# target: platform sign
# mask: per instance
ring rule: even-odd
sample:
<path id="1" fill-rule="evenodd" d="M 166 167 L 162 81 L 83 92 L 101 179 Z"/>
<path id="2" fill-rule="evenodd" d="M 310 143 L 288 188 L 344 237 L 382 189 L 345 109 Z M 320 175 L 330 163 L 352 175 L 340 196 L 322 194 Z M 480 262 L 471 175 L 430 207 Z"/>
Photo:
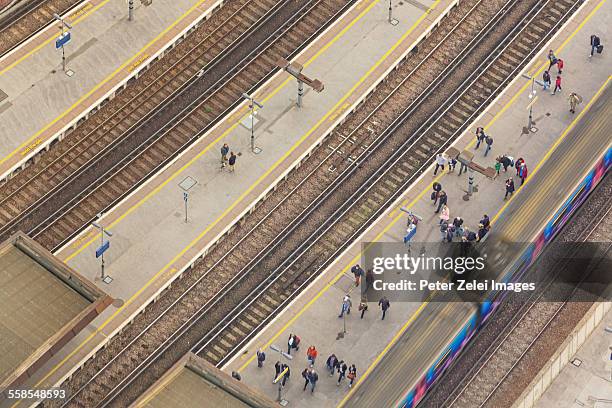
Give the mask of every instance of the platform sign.
<path id="1" fill-rule="evenodd" d="M 55 45 L 56 49 L 59 49 L 68 44 L 71 40 L 71 34 L 70 32 L 66 32 L 57 37 Z"/>
<path id="2" fill-rule="evenodd" d="M 406 243 L 410 242 L 413 237 L 415 236 L 417 229 L 416 225 L 415 224 L 411 224 L 407 231 L 407 235 L 405 235 L 403 240 L 405 244 Z"/>
<path id="3" fill-rule="evenodd" d="M 98 258 L 103 255 L 104 252 L 109 249 L 110 245 L 110 241 L 105 241 L 96 251 L 96 258 Z"/>
<path id="4" fill-rule="evenodd" d="M 185 202 L 187 202 L 189 197 L 189 193 L 187 192 L 183 192 L 183 197 Z"/>

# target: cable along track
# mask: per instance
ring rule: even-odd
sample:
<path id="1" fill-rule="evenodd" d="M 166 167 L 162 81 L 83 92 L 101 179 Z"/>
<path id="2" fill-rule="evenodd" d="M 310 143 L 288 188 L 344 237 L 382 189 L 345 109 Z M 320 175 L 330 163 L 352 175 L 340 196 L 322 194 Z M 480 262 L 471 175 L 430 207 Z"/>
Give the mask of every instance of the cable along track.
<path id="1" fill-rule="evenodd" d="M 293 297 L 400 194 L 429 164 L 436 152 L 444 150 L 478 112 L 511 80 L 575 7 L 575 3 L 563 1 L 510 1 L 500 8 L 500 2 L 470 2 L 459 5 L 465 15 L 451 17 L 430 37 L 408 61 L 395 71 L 355 114 L 303 163 L 238 227 L 139 316 L 115 338 L 65 386 L 77 392 L 70 404 L 96 406 L 124 404 L 132 400 L 187 351 L 194 350 L 214 364 L 221 365 Z M 525 38 L 534 35 L 528 28 L 534 19 L 543 19 L 548 27 L 525 47 Z M 556 21 L 547 21 L 539 9 L 553 7 L 567 11 Z M 113 395 L 101 401 L 95 397 L 100 394 Z"/>
<path id="2" fill-rule="evenodd" d="M 275 2 L 267 0 L 250 2 L 240 10 L 260 9 L 261 16 L 254 25 L 224 49 L 217 47 L 204 68 L 194 70 L 187 55 L 181 61 L 182 71 L 174 76 L 183 84 L 171 94 L 162 88 L 155 94 L 164 99 L 157 106 L 141 115 L 133 114 L 150 99 L 144 93 L 133 95 L 128 112 L 120 115 L 124 120 L 118 120 L 115 115 L 92 124 L 94 137 L 89 139 L 89 147 L 86 152 L 70 148 L 74 153 L 58 154 L 60 159 L 48 158 L 45 165 L 39 166 L 37 174 L 28 179 L 24 177 L 4 188 L 0 194 L 4 224 L 0 228 L 0 237 L 9 236 L 20 228 L 50 250 L 58 248 L 95 219 L 97 214 L 110 208 L 198 139 L 217 121 L 241 102 L 243 92 L 251 92 L 268 79 L 277 70 L 276 63 L 279 57 L 291 58 L 354 1 L 350 0 L 306 1 L 284 0 Z M 213 32 L 231 39 L 225 26 Z M 115 129 L 118 136 L 109 141 L 101 140 Z M 210 48 L 218 42 L 209 42 Z"/>

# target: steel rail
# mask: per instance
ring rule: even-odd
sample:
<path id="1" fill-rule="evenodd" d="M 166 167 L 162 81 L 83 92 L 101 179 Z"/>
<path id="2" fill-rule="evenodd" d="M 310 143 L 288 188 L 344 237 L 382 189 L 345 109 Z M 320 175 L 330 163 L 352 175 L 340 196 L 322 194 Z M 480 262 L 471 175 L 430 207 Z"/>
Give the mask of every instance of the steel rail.
<path id="1" fill-rule="evenodd" d="M 292 21 L 287 25 L 281 26 L 256 48 L 254 49 L 237 64 L 235 70 L 231 71 L 211 85 L 207 93 L 194 100 L 179 113 L 181 119 L 170 122 L 164 127 L 159 129 L 145 140 L 135 149 L 133 154 L 127 156 L 97 177 L 96 183 L 105 183 L 144 154 L 145 150 L 153 146 L 157 141 L 162 139 L 192 113 L 204 105 L 215 96 L 215 92 L 230 83 L 234 78 L 242 73 L 247 66 L 247 63 L 254 61 L 271 47 L 277 39 L 281 37 L 301 21 L 302 16 L 297 20 Z M 45 232 L 47 228 L 63 214 L 78 206 L 81 202 L 96 192 L 98 187 L 93 182 L 90 187 L 66 203 L 27 233 L 36 238 Z M 143 176 L 143 181 L 157 172 L 215 125 L 218 119 L 224 116 L 243 101 L 238 99 L 221 113 L 210 123 L 189 139 L 180 147 L 159 164 Z M 100 212 L 104 212 L 135 190 L 140 187 L 140 183 L 133 186 Z M 297 12 L 294 17 L 301 13 L 308 13 L 320 0 L 304 4 Z M 251 92 L 274 75 L 275 71 L 273 70 L 245 92 Z M 81 230 L 77 230 L 53 248 L 55 250 L 74 237 Z M 297 49 L 289 55 L 289 59 L 297 54 L 309 40 L 317 34 L 311 36 Z M 94 221 L 96 217 L 92 217 L 89 221 Z M 351 0 L 347 5 L 353 4 Z"/>
<path id="2" fill-rule="evenodd" d="M 367 193 L 371 188 L 377 184 L 377 182 L 397 164 L 398 159 L 388 166 L 386 166 L 384 171 L 380 175 L 374 182 L 369 182 L 371 179 L 367 181 L 364 185 L 368 185 L 367 189 L 361 193 L 358 190 L 354 192 L 352 196 L 345 200 L 345 206 L 347 207 L 344 211 L 339 214 L 338 213 L 342 208 L 340 208 L 332 215 L 327 220 L 332 222 L 324 229 L 319 229 L 312 234 L 311 237 L 319 237 L 331 229 L 353 206 L 346 203 L 355 203 Z M 230 322 L 226 323 L 219 332 L 220 332 L 228 326 L 237 318 L 240 313 L 248 308 L 257 298 L 253 298 L 247 305 L 240 304 L 233 310 L 228 315 L 233 317 Z M 379 216 L 380 212 L 385 209 L 387 205 L 391 203 L 397 198 L 394 195 L 387 199 L 386 203 L 380 206 L 381 210 L 372 214 L 368 220 L 362 223 L 367 226 L 369 222 Z M 297 257 L 288 265 L 280 265 L 271 275 L 276 277 L 274 281 L 282 276 L 282 272 L 277 276 L 279 270 L 283 269 L 287 270 L 297 261 Z M 420 171 L 418 171 L 399 188 L 397 190 L 401 192 L 406 186 L 410 184 L 415 176 L 419 175 L 422 170 L 429 166 L 429 162 L 421 166 Z M 408 147 L 404 146 L 411 140 L 410 139 L 400 148 L 395 150 L 398 152 L 404 152 L 417 143 L 418 139 L 413 142 Z M 305 249 L 299 251 L 301 247 L 296 250 L 286 258 L 289 259 L 296 253 L 304 253 L 313 245 L 318 241 L 314 241 Z M 210 344 L 215 339 L 207 339 L 205 345 L 198 345 L 197 353 L 202 352 L 204 348 Z M 343 248 L 340 248 L 327 258 L 329 259 L 321 264 L 324 264 L 335 257 Z M 428 129 L 422 130 L 419 129 L 413 132 L 414 135 L 423 134 L 435 124 L 432 124 Z M 351 241 L 356 236 L 361 233 L 361 229 L 357 229 L 347 241 Z M 266 284 L 266 289 L 271 286 L 274 282 L 264 281 L 261 285 Z M 467 91 L 478 78 L 475 78 L 470 85 L 469 85 L 463 90 Z M 440 118 L 443 114 L 433 113 L 432 117 Z M 291 297 L 289 297 L 282 303 L 287 303 L 290 301 Z M 300 287 L 301 288 L 309 283 L 308 281 L 303 283 Z M 242 340 L 242 344 L 249 340 L 246 338 Z M 221 363 L 221 364 L 230 357 L 228 355 Z M 454 100 L 459 98 L 450 97 L 449 100 Z M 487 101 L 486 99 L 481 105 L 486 105 Z M 521 34 L 520 32 L 516 33 L 515 37 Z M 454 135 L 448 138 L 452 141 Z M 441 146 L 439 151 L 443 150 L 444 146 Z M 259 286 L 253 292 L 260 290 Z M 472 118 L 470 117 L 464 122 L 467 122 Z M 241 307 L 241 312 L 237 311 L 239 307 Z M 262 326 L 265 322 L 259 325 L 258 327 Z M 479 72 L 480 68 L 474 71 Z M 436 79 L 433 83 L 439 82 Z M 369 151 L 377 150 L 374 148 Z M 449 64 L 454 66 L 454 63 Z M 532 11 L 538 7 L 536 6 Z M 508 43 L 504 49 L 509 45 Z M 293 293 L 300 293 L 296 291 Z M 280 306 L 276 309 L 279 310 Z M 211 332 L 215 331 L 214 328 Z M 447 110 L 451 107 L 449 106 Z M 238 348 L 237 346 L 234 350 Z"/>
<path id="3" fill-rule="evenodd" d="M 139 130 L 145 125 L 156 115 L 169 106 L 192 87 L 203 76 L 197 73 L 192 76 L 176 90 L 163 100 L 152 110 L 148 112 L 141 118 L 122 133 L 122 135 L 108 144 L 75 172 L 48 191 L 9 222 L 0 227 L 0 235 L 4 234 L 28 217 L 41 206 L 51 199 L 70 183 L 77 179 L 84 173 L 105 160 L 105 156 L 112 153 L 117 146 L 125 142 L 133 134 Z M 283 0 L 257 21 L 245 32 L 220 53 L 215 56 L 204 68 L 204 74 L 215 68 L 226 56 L 247 40 L 252 33 L 257 30 L 285 6 L 291 0 Z M 154 81 L 119 108 L 117 112 L 98 125 L 84 137 L 84 141 L 91 135 L 95 133 L 124 113 L 126 118 L 139 107 L 135 106 L 129 112 L 125 113 L 124 109 L 152 87 L 156 85 Z M 61 160 L 75 149 L 81 147 L 80 143 L 76 143 L 64 153 L 38 172 L 12 192 L 0 202 L 0 206 L 16 195 L 25 186 L 41 177 L 45 176 L 48 169 Z M 225 26 L 221 25 L 193 47 L 192 51 L 199 47 L 213 35 Z M 190 56 L 187 52 L 181 59 L 162 73 L 161 78 Z M 247 2 L 229 18 L 231 19 L 251 2 Z M 177 77 L 189 68 L 188 64 L 172 78 Z M 167 88 L 162 86 L 155 94 L 162 92 Z M 112 129 L 122 124 L 121 120 L 110 128 Z M 215 45 L 211 45 L 202 55 L 209 50 Z M 98 139 L 90 144 L 95 144 Z M 178 114 L 184 114 L 183 110 Z M 152 137 L 159 133 L 155 132 Z"/>
<path id="4" fill-rule="evenodd" d="M 100 370 L 76 392 L 71 395 L 69 399 L 62 404 L 62 408 L 67 405 L 101 374 L 105 369 L 109 367 L 111 363 L 115 361 L 132 345 L 138 340 L 152 327 L 161 319 L 189 293 L 207 274 L 204 274 L 198 281 L 190 286 L 189 289 L 182 294 L 148 325 L 144 328 L 140 334 L 132 340 Z M 283 33 L 298 24 L 304 16 L 308 15 L 308 12 L 317 4 L 326 0 L 317 0 L 313 3 L 307 4 L 297 12 L 299 13 L 304 12 L 306 8 L 308 9 L 305 14 L 299 16 L 298 20 L 290 23 L 289 27 L 283 26 L 271 34 L 270 38 L 282 30 Z M 129 383 L 126 384 L 124 380 L 110 392 L 114 392 L 113 398 L 129 385 Z M 132 381 L 136 378 L 138 374 L 134 375 L 135 371 L 141 367 L 140 365 L 124 378 Z M 96 406 L 105 406 L 112 401 L 106 398 Z M 341 9 L 336 15 L 343 13 L 353 2 L 347 2 L 346 6 Z M 174 338 L 178 335 L 176 332 L 170 337 Z M 304 42 L 306 43 L 313 37 L 311 36 Z M 333 21 L 334 15 L 327 21 Z M 297 49 L 294 53 L 298 53 Z"/>
<path id="5" fill-rule="evenodd" d="M 43 6 L 43 5 L 50 0 L 33 0 L 11 13 L 9 11 L 0 24 L 0 36 L 14 25 L 30 14 Z M 1 58 L 18 48 L 30 39 L 42 32 L 52 25 L 56 21 L 52 18 L 50 21 L 44 24 L 13 45 L 5 51 L 0 52 L 0 58 Z M 69 14 L 87 0 L 80 0 L 57 14 L 63 17 Z"/>

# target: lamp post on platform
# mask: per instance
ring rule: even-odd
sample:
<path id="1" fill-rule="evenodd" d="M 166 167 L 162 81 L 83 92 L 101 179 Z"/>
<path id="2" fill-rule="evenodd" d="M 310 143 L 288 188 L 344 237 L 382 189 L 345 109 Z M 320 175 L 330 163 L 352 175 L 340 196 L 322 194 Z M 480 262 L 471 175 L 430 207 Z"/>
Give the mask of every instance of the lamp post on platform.
<path id="1" fill-rule="evenodd" d="M 255 106 L 259 107 L 261 110 L 263 107 L 263 105 L 256 101 L 253 96 L 243 92 L 242 97 L 249 101 L 249 105 L 251 121 L 251 139 L 250 137 L 251 145 L 251 151 L 256 154 L 258 154 L 261 152 L 261 148 L 255 146 L 254 128 L 254 124 Z"/>
<path id="2" fill-rule="evenodd" d="M 91 225 L 99 230 L 101 239 L 100 243 L 100 247 L 96 251 L 96 258 L 101 258 L 101 280 L 105 281 L 106 276 L 105 275 L 105 267 L 104 252 L 109 249 L 110 245 L 110 241 L 108 240 L 104 241 L 105 235 L 110 238 L 113 234 L 109 231 L 105 229 L 102 225 L 96 222 L 92 222 Z M 97 215 L 99 221 L 102 217 L 101 213 Z"/>

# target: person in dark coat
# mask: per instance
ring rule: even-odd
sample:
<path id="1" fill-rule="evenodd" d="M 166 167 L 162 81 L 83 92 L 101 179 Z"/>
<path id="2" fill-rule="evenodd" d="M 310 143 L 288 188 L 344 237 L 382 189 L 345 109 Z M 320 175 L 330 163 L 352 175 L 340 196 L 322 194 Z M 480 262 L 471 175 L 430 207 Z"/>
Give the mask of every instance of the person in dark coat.
<path id="1" fill-rule="evenodd" d="M 439 194 L 442 189 L 442 185 L 438 182 L 434 182 L 432 186 L 433 192 L 432 190 L 431 197 L 432 201 L 433 199 L 433 205 L 435 206 L 439 197 Z"/>
<path id="2" fill-rule="evenodd" d="M 435 213 L 439 213 L 443 206 L 447 204 L 448 200 L 447 194 L 443 190 L 438 194 L 438 198 L 439 198 L 437 210 L 436 209 Z"/>
<path id="3" fill-rule="evenodd" d="M 506 193 L 504 199 L 504 200 L 507 199 L 508 195 L 512 196 L 512 195 L 515 190 L 515 188 L 514 183 L 512 178 L 508 178 L 506 181 L 505 185 L 506 189 Z"/>
<path id="4" fill-rule="evenodd" d="M 592 57 L 597 50 L 601 44 L 601 41 L 599 37 L 595 35 L 591 35 L 590 37 L 590 41 L 591 51 L 589 57 L 589 58 Z"/>
<path id="5" fill-rule="evenodd" d="M 379 300 L 378 304 L 381 308 L 382 312 L 382 319 L 380 320 L 384 320 L 386 313 L 386 312 L 390 307 L 390 303 L 388 299 L 384 296 Z"/>

